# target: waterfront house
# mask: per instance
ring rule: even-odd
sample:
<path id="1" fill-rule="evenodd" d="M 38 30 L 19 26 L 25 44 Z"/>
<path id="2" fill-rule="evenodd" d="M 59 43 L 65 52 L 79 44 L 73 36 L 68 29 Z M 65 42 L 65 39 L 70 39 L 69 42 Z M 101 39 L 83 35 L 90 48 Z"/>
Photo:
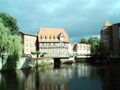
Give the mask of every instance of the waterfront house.
<path id="1" fill-rule="evenodd" d="M 31 54 L 31 52 L 35 52 L 37 48 L 37 36 L 35 35 L 28 34 L 21 32 L 20 33 L 22 39 L 23 49 L 22 55 L 23 54 L 24 55 Z"/>
<path id="2" fill-rule="evenodd" d="M 48 53 L 44 56 L 49 57 L 69 57 L 69 53 L 68 55 L 69 49 L 69 37 L 68 35 L 63 28 L 40 28 L 39 32 L 38 33 L 38 41 L 39 51 L 42 52 Z"/>
<path id="3" fill-rule="evenodd" d="M 69 46 L 69 56 L 72 57 L 76 55 L 76 53 L 73 49 L 75 44 L 74 43 L 70 43 Z"/>
<path id="4" fill-rule="evenodd" d="M 90 44 L 85 44 L 79 43 L 81 44 L 75 44 L 73 48 L 73 51 L 76 52 L 76 57 L 79 57 L 77 58 L 82 57 L 86 57 L 90 56 L 91 52 L 91 48 L 90 50 L 91 46 Z"/>

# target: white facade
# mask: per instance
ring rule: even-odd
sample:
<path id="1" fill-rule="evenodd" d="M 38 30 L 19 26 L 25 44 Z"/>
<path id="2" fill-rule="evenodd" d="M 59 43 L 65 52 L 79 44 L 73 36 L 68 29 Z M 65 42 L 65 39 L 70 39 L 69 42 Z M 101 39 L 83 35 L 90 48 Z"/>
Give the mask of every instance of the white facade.
<path id="1" fill-rule="evenodd" d="M 69 57 L 68 50 L 68 43 L 40 43 L 39 51 L 42 52 L 48 53 L 44 56 L 51 57 Z M 43 46 L 43 44 L 44 44 L 44 45 Z"/>
<path id="2" fill-rule="evenodd" d="M 68 49 L 70 58 L 71 57 L 76 55 L 76 52 L 73 50 L 74 44 L 69 43 L 69 48 Z"/>
<path id="3" fill-rule="evenodd" d="M 76 44 L 75 47 L 76 54 L 79 56 L 80 54 L 81 56 L 84 55 L 82 56 L 86 55 L 90 55 L 91 53 L 91 49 L 90 51 L 91 45 L 89 44 Z"/>
<path id="4" fill-rule="evenodd" d="M 69 57 L 68 51 L 69 43 L 69 37 L 63 28 L 41 28 L 38 34 L 39 51 L 41 52 L 45 52 L 47 54 L 43 56 L 47 57 L 51 57 L 56 58 L 62 57 L 64 58 Z"/>

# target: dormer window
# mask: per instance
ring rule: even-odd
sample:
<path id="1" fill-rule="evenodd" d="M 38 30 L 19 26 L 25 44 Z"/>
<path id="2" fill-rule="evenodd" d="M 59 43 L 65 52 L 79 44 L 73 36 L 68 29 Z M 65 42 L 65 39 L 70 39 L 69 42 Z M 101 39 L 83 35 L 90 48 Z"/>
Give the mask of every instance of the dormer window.
<path id="1" fill-rule="evenodd" d="M 59 39 L 60 41 L 64 41 L 64 37 L 63 33 L 60 33 L 59 35 Z"/>
<path id="2" fill-rule="evenodd" d="M 60 41 L 64 41 L 64 37 L 62 36 L 60 36 Z"/>

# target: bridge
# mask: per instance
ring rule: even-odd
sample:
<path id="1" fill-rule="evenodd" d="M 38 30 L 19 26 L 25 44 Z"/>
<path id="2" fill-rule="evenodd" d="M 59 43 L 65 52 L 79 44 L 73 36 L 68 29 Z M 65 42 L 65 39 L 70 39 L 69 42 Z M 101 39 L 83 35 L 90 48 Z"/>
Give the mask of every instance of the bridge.
<path id="1" fill-rule="evenodd" d="M 69 60 L 71 58 L 69 57 L 62 57 L 58 56 L 56 57 L 41 57 L 31 58 L 32 60 L 31 64 L 33 61 L 35 65 L 35 62 L 37 66 L 38 65 L 42 63 L 42 62 L 49 63 L 54 63 L 54 67 L 60 68 L 62 62 L 63 63 L 68 62 L 66 63 L 70 62 L 68 63 L 73 63 L 74 61 L 74 59 L 71 60 L 73 61 Z"/>
<path id="2" fill-rule="evenodd" d="M 32 58 L 32 60 L 43 60 L 48 58 L 57 59 L 69 59 L 71 57 L 35 57 L 37 58 Z"/>
<path id="3" fill-rule="evenodd" d="M 41 61 L 45 62 L 49 62 L 54 63 L 54 67 L 55 66 L 61 67 L 60 66 L 61 63 L 65 63 L 68 64 L 66 63 L 70 64 L 76 61 L 75 59 L 79 59 L 90 58 L 90 55 L 81 55 L 75 54 L 71 56 L 70 54 L 65 54 L 67 55 L 62 55 L 56 56 L 58 55 L 46 56 L 45 56 L 33 58 L 31 59 L 34 60 L 38 62 L 43 62 Z"/>

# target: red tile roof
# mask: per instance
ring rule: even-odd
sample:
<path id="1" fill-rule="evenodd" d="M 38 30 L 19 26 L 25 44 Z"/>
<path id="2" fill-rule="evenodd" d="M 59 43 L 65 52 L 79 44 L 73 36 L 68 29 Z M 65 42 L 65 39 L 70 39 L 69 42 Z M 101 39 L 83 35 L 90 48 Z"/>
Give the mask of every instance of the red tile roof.
<path id="1" fill-rule="evenodd" d="M 61 34 L 62 36 L 63 34 L 64 38 L 63 42 L 69 42 L 69 38 L 67 34 L 63 28 L 40 28 L 38 35 L 38 42 L 60 42 L 60 40 L 58 38 Z M 46 38 L 46 40 L 43 40 L 43 38 Z M 52 38 L 56 38 L 58 39 L 50 39 Z"/>

